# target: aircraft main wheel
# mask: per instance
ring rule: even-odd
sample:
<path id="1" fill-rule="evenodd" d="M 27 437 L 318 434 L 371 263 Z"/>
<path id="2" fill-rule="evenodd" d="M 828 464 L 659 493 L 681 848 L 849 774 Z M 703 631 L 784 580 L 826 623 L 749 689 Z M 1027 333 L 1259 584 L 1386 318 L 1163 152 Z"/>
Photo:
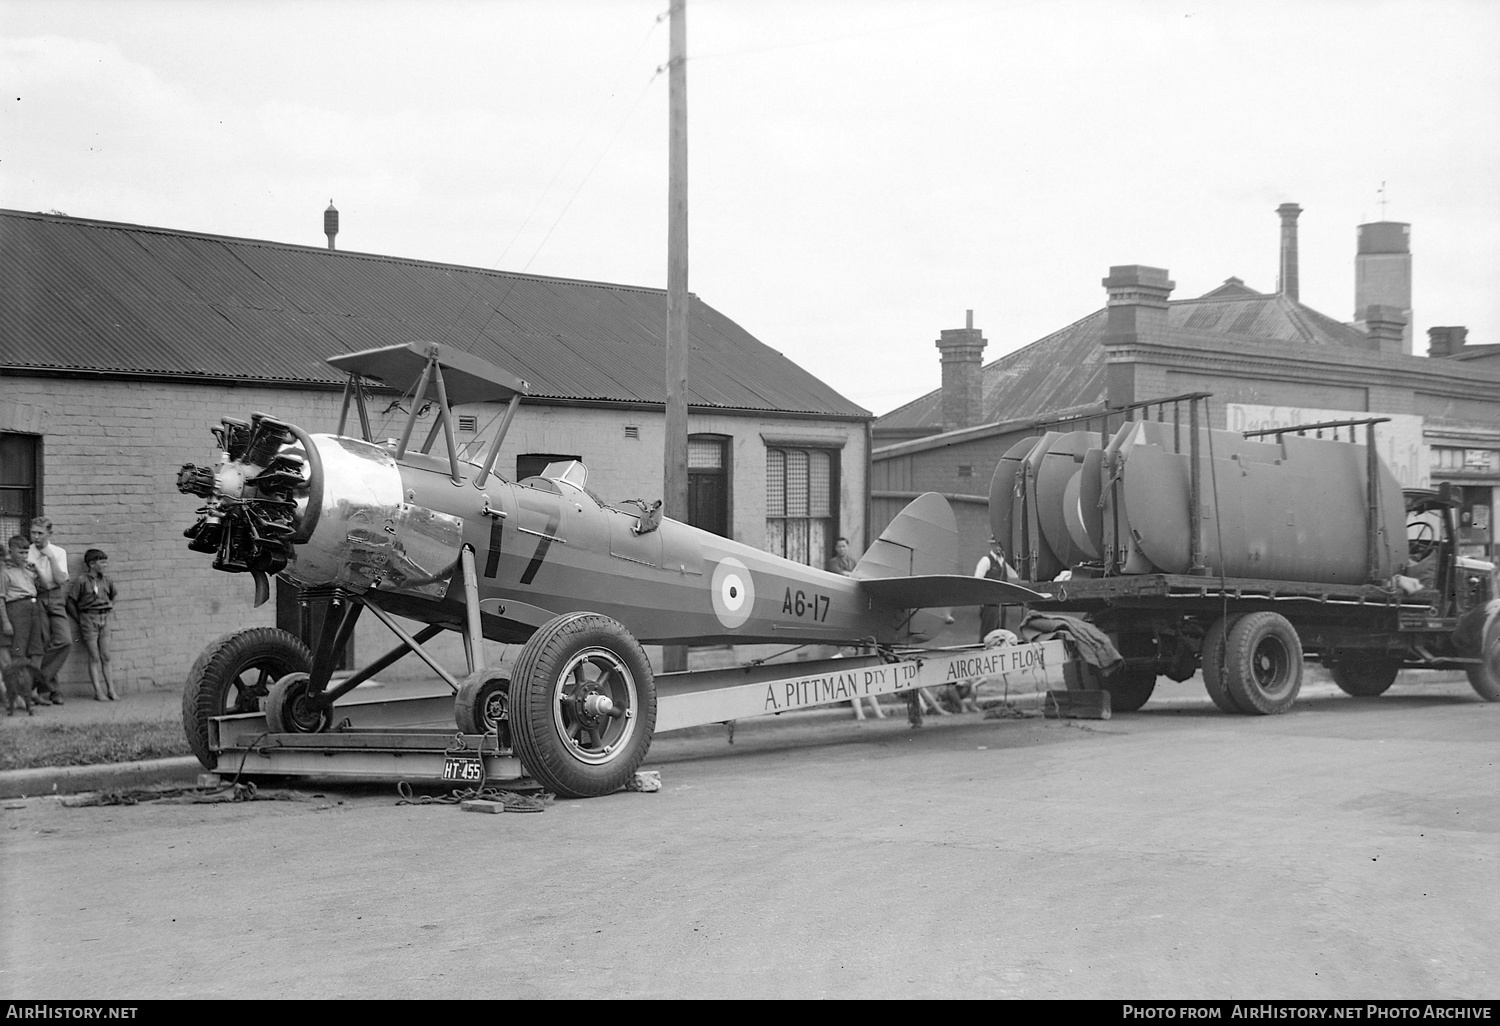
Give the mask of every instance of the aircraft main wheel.
<path id="1" fill-rule="evenodd" d="M 184 730 L 190 749 L 204 767 L 211 770 L 216 767 L 216 756 L 209 747 L 209 720 L 220 715 L 258 711 L 272 684 L 290 673 L 310 671 L 312 654 L 294 634 L 274 628 L 257 627 L 221 636 L 205 648 L 191 668 L 184 686 L 182 707 Z"/>
<path id="2" fill-rule="evenodd" d="M 563 797 L 592 797 L 611 793 L 629 781 L 647 753 L 655 726 L 656 704 L 652 671 L 641 647 L 622 625 L 598 613 L 578 612 L 557 617 L 539 630 L 523 647 L 513 667 L 509 695 L 509 711 L 514 749 L 528 772 L 545 787 Z"/>
<path id="3" fill-rule="evenodd" d="M 1336 685 L 1347 694 L 1356 697 L 1377 697 L 1385 692 L 1394 682 L 1400 667 L 1400 661 L 1383 653 L 1347 652 L 1329 667 L 1330 673 Z"/>
<path id="4" fill-rule="evenodd" d="M 332 709 L 329 703 L 311 698 L 309 690 L 309 673 L 295 672 L 285 676 L 272 685 L 264 704 L 268 730 L 274 733 L 320 733 L 328 731 L 332 724 Z"/>
<path id="5" fill-rule="evenodd" d="M 1104 681 L 1103 687 L 1110 695 L 1112 712 L 1135 712 L 1147 703 L 1154 692 L 1157 676 L 1154 667 L 1148 666 L 1123 667 L 1111 678 Z"/>
<path id="6" fill-rule="evenodd" d="M 510 678 L 493 669 L 477 671 L 464 679 L 455 698 L 455 721 L 460 731 L 467 734 L 486 734 L 495 732 L 498 724 L 505 724 L 508 733 L 507 705 L 509 698 Z M 504 737 L 501 742 L 508 742 L 508 737 Z M 508 747 L 508 743 L 503 743 L 501 747 Z"/>
<path id="7" fill-rule="evenodd" d="M 1295 702 L 1302 680 L 1303 660 L 1300 640 L 1290 622 L 1280 615 L 1272 612 L 1259 612 L 1244 615 L 1229 629 L 1225 643 L 1226 686 L 1231 697 L 1241 710 L 1251 714 L 1270 715 L 1285 712 Z"/>
<path id="8" fill-rule="evenodd" d="M 1200 667 L 1206 691 L 1216 707 L 1225 713 L 1235 715 L 1243 712 L 1230 693 L 1225 678 L 1225 643 L 1229 629 L 1237 618 L 1225 617 L 1215 621 L 1205 634 L 1200 655 Z"/>

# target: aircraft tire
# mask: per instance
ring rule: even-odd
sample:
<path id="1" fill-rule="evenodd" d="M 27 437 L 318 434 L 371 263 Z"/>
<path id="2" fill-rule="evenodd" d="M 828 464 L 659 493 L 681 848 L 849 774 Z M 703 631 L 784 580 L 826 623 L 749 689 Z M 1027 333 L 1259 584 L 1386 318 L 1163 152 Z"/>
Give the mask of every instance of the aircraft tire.
<path id="1" fill-rule="evenodd" d="M 1302 682 L 1303 656 L 1300 639 L 1289 621 L 1278 613 L 1257 611 L 1239 618 L 1228 631 L 1225 643 L 1226 684 L 1229 694 L 1242 711 L 1254 715 L 1274 715 L 1287 711 L 1295 701 Z"/>
<path id="2" fill-rule="evenodd" d="M 509 696 L 510 678 L 495 669 L 485 669 L 471 674 L 464 679 L 455 698 L 455 721 L 459 730 L 466 734 L 483 734 L 496 733 L 497 724 L 508 722 L 507 707 Z M 502 739 L 504 747 L 508 747 L 508 737 Z"/>
<path id="3" fill-rule="evenodd" d="M 1215 706 L 1227 714 L 1236 715 L 1244 713 L 1229 691 L 1224 678 L 1225 656 L 1225 641 L 1230 628 L 1237 617 L 1225 617 L 1216 620 L 1209 628 L 1204 637 L 1200 658 L 1200 667 L 1206 691 Z"/>
<path id="4" fill-rule="evenodd" d="M 550 791 L 564 797 L 595 797 L 616 791 L 629 781 L 649 750 L 656 717 L 654 681 L 648 659 L 632 635 L 619 623 L 598 613 L 580 612 L 559 616 L 542 627 L 522 648 L 513 667 L 508 698 L 513 748 L 529 774 Z"/>
<path id="5" fill-rule="evenodd" d="M 1103 688 L 1110 694 L 1111 712 L 1134 712 L 1142 707 L 1151 699 L 1158 677 L 1152 666 L 1124 666 L 1114 676 L 1103 683 Z"/>
<path id="6" fill-rule="evenodd" d="M 268 695 L 271 684 L 293 672 L 308 672 L 311 667 L 311 652 L 294 634 L 274 628 L 257 627 L 223 635 L 207 646 L 190 669 L 183 690 L 182 708 L 184 730 L 190 749 L 206 769 L 216 769 L 217 757 L 209 747 L 209 719 L 230 713 L 258 711 L 261 699 Z"/>
<path id="7" fill-rule="evenodd" d="M 1401 663 L 1383 653 L 1347 652 L 1329 667 L 1330 674 L 1335 684 L 1348 695 L 1361 698 L 1372 698 L 1380 696 L 1394 683 Z"/>
<path id="8" fill-rule="evenodd" d="M 271 686 L 263 706 L 269 731 L 273 733 L 324 733 L 332 727 L 332 705 L 308 700 L 309 673 L 299 671 L 284 676 Z"/>

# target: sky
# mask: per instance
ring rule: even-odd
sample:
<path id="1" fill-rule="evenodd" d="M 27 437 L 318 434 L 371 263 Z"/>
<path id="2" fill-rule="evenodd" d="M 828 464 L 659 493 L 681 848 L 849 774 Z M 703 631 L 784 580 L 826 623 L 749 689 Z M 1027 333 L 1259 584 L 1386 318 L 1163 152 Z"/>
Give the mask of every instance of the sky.
<path id="1" fill-rule="evenodd" d="M 940 386 L 937 336 L 972 312 L 992 361 L 1101 308 L 1111 265 L 1167 267 L 1180 299 L 1200 295 L 1235 275 L 1260 292 L 1276 290 L 1280 203 L 1299 203 L 1301 301 L 1339 320 L 1353 320 L 1356 225 L 1384 219 L 1411 223 L 1416 353 L 1424 354 L 1429 326 L 1467 325 L 1471 344 L 1500 342 L 1500 4 L 1492 0 L 687 0 L 690 290 L 759 338 L 873 413 L 885 413 Z M 339 249 L 665 289 L 667 272 L 668 0 L 0 0 L 0 207 L 320 247 L 328 202 L 340 210 Z"/>

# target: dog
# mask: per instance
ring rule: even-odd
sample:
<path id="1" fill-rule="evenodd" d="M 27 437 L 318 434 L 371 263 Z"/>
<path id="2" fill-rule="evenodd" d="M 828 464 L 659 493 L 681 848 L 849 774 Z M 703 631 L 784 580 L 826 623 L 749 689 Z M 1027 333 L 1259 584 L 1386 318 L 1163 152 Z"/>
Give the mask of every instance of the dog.
<path id="1" fill-rule="evenodd" d="M 13 662 L 0 669 L 0 696 L 6 703 L 8 716 L 14 715 L 17 698 L 21 700 L 29 717 L 33 715 L 32 703 L 34 690 L 45 682 L 39 668 L 25 662 Z"/>

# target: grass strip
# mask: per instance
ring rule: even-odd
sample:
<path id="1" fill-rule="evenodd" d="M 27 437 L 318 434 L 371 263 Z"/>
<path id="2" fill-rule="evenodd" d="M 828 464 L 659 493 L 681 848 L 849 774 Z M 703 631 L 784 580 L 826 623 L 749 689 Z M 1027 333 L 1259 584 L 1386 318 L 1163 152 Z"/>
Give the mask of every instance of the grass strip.
<path id="1" fill-rule="evenodd" d="M 173 721 L 121 722 L 86 724 L 39 723 L 15 727 L 0 734 L 0 771 L 31 768 L 106 764 L 191 755 L 181 723 Z"/>

